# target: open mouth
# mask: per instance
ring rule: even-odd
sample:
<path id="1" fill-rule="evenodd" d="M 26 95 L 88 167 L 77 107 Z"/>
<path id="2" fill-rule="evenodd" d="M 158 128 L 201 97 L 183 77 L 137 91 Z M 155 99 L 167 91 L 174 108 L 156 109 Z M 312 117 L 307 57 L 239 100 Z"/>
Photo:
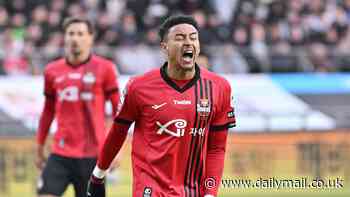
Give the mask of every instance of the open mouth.
<path id="1" fill-rule="evenodd" d="M 192 60 L 193 56 L 193 52 L 191 51 L 186 51 L 183 53 L 183 57 L 186 58 L 191 58 Z"/>
<path id="2" fill-rule="evenodd" d="M 182 57 L 185 62 L 188 63 L 192 62 L 193 56 L 194 54 L 192 50 L 185 50 L 183 53 Z"/>

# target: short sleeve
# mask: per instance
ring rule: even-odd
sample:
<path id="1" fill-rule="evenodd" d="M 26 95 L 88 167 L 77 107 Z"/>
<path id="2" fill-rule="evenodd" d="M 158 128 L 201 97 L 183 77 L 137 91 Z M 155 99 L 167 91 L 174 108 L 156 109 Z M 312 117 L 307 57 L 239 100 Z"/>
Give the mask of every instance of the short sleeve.
<path id="1" fill-rule="evenodd" d="M 119 89 L 117 78 L 117 73 L 116 66 L 112 63 L 111 63 L 107 65 L 105 74 L 103 87 L 104 89 L 105 94 L 109 94 L 116 91 L 119 91 L 118 87 Z"/>
<path id="2" fill-rule="evenodd" d="M 44 73 L 44 95 L 48 98 L 54 98 L 55 96 L 54 83 L 54 79 L 52 75 L 51 74 L 47 68 Z"/>
<path id="3" fill-rule="evenodd" d="M 234 127 L 236 126 L 236 122 L 233 104 L 233 101 L 231 93 L 231 88 L 228 82 L 225 80 L 223 84 L 220 88 L 220 93 L 221 97 L 218 102 L 218 109 L 214 115 L 213 120 L 211 123 L 210 128 L 211 131 L 218 131 Z"/>
<path id="4" fill-rule="evenodd" d="M 136 93 L 134 88 L 133 79 L 130 79 L 127 84 L 120 98 L 120 102 L 119 103 L 117 112 L 114 121 L 118 123 L 126 124 L 130 124 L 135 121 L 138 116 L 138 106 L 136 97 Z"/>

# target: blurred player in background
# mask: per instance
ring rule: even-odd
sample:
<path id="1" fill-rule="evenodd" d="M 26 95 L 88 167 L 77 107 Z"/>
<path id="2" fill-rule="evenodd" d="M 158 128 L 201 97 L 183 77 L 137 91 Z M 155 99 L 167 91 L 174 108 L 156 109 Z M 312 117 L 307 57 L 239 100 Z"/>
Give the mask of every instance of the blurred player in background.
<path id="1" fill-rule="evenodd" d="M 105 122 L 105 103 L 107 99 L 111 100 L 114 114 L 119 101 L 119 93 L 115 66 L 112 62 L 108 60 L 93 54 L 92 49 L 94 37 L 94 29 L 92 23 L 86 19 L 80 18 L 69 18 L 63 24 L 65 52 L 65 57 L 52 62 L 46 66 L 44 74 L 44 86 L 45 102 L 43 111 L 40 118 L 39 129 L 37 133 L 37 157 L 36 164 L 39 169 L 42 169 L 42 173 L 38 183 L 38 192 L 39 196 L 61 196 L 71 182 L 74 186 L 76 197 L 82 197 L 86 196 L 87 183 L 93 169 L 96 164 L 97 155 L 102 145 L 106 135 Z M 54 136 L 50 155 L 46 163 L 44 152 L 44 146 L 52 121 L 56 116 L 57 124 L 57 130 Z"/>
<path id="2" fill-rule="evenodd" d="M 105 174 L 113 159 L 120 149 L 127 135 L 128 129 L 131 123 L 135 122 L 132 147 L 133 183 L 133 196 L 152 197 L 211 197 L 216 196 L 223 171 L 224 159 L 228 129 L 236 124 L 233 109 L 231 105 L 231 89 L 229 83 L 223 78 L 201 67 L 195 63 L 200 51 L 198 25 L 192 17 L 179 15 L 168 18 L 162 25 L 159 32 L 162 50 L 167 55 L 167 60 L 162 67 L 130 80 L 127 85 L 123 102 L 115 118 L 114 123 L 99 156 L 97 164 L 91 177 L 87 194 L 92 197 L 105 196 L 105 190 L 103 186 Z M 205 188 L 205 181 L 209 179 L 217 183 Z"/>

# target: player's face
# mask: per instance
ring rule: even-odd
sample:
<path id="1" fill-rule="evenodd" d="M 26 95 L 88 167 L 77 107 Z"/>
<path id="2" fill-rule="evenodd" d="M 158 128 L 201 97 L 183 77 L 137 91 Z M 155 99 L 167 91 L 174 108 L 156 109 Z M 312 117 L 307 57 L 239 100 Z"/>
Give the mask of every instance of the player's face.
<path id="1" fill-rule="evenodd" d="M 66 29 L 64 37 L 66 53 L 67 53 L 76 57 L 79 56 L 84 53 L 89 53 L 91 49 L 93 41 L 93 34 L 88 31 L 88 26 L 84 23 L 71 23 Z"/>
<path id="2" fill-rule="evenodd" d="M 167 52 L 169 64 L 177 66 L 185 70 L 193 70 L 195 63 L 196 59 L 199 55 L 200 49 L 199 37 L 197 29 L 193 26 L 189 24 L 179 24 L 170 28 L 167 37 L 162 45 L 162 46 Z"/>

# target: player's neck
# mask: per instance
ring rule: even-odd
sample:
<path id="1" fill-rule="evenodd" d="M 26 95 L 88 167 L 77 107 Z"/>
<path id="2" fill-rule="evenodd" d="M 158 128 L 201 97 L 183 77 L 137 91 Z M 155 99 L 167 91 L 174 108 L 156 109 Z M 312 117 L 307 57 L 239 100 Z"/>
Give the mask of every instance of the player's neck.
<path id="1" fill-rule="evenodd" d="M 86 53 L 82 54 L 78 55 L 80 56 L 68 55 L 66 57 L 67 61 L 68 59 L 69 64 L 74 65 L 72 66 L 76 65 L 79 65 L 84 63 L 88 61 L 88 59 L 90 59 L 91 54 L 89 53 Z"/>
<path id="2" fill-rule="evenodd" d="M 171 79 L 180 80 L 188 80 L 193 78 L 195 74 L 195 67 L 194 65 L 192 69 L 184 69 L 178 66 L 168 64 L 167 69 L 167 74 Z"/>

